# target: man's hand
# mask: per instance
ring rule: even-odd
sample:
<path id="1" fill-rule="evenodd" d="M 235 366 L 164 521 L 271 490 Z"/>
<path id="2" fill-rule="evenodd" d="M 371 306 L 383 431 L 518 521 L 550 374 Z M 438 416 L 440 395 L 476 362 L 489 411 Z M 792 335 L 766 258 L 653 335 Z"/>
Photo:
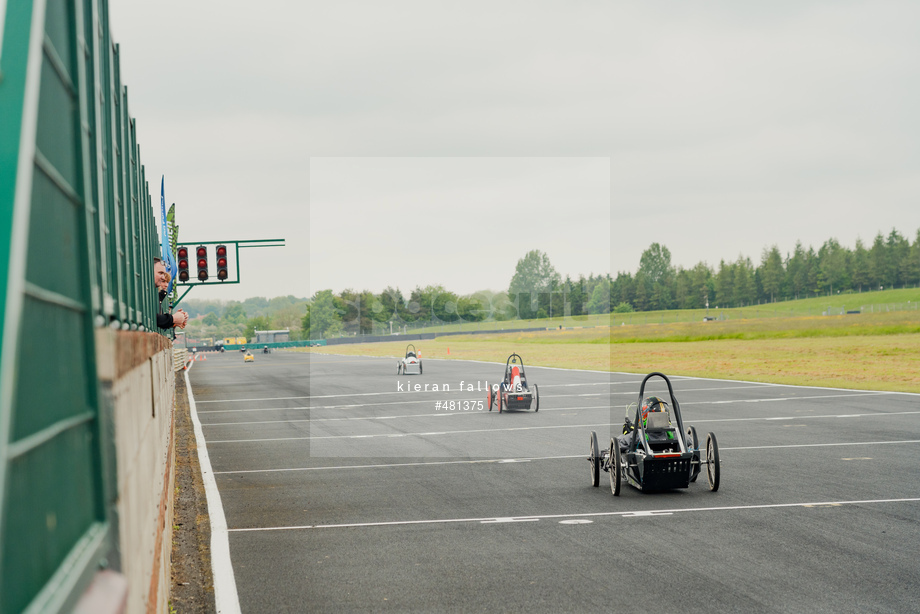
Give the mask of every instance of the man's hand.
<path id="1" fill-rule="evenodd" d="M 175 313 L 173 315 L 173 320 L 175 327 L 181 328 L 185 328 L 189 318 L 188 314 L 184 310 L 180 309 Z"/>

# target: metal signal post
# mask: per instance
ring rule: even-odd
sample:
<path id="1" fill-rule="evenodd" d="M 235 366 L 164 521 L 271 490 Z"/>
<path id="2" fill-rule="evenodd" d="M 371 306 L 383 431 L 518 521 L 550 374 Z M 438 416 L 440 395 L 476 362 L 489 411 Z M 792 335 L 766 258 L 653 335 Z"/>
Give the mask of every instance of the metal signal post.
<path id="1" fill-rule="evenodd" d="M 259 247 L 284 247 L 286 239 L 263 239 L 259 240 L 238 240 L 183 242 L 177 249 L 178 261 L 177 285 L 186 287 L 184 291 L 172 305 L 177 305 L 192 288 L 203 285 L 234 284 L 240 283 L 240 260 L 239 255 L 240 249 Z M 189 244 L 195 245 L 195 258 L 197 266 L 197 282 L 190 281 L 189 266 Z M 209 280 L 208 246 L 215 245 L 216 280 Z M 230 251 L 228 246 L 233 246 L 235 254 L 235 279 L 230 279 L 229 255 Z"/>

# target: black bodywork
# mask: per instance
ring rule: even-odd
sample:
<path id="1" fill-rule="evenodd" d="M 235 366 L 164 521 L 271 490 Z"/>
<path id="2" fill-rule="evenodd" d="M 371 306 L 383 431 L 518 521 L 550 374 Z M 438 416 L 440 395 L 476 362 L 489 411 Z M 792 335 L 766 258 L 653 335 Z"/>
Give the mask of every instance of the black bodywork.
<path id="1" fill-rule="evenodd" d="M 719 488 L 720 464 L 717 441 L 713 432 L 707 435 L 705 459 L 701 455 L 695 428 L 691 426 L 685 428 L 679 404 L 670 381 L 663 373 L 652 372 L 643 379 L 637 402 L 628 404 L 623 437 L 611 439 L 609 450 L 598 451 L 597 433 L 592 430 L 589 445 L 592 486 L 598 486 L 601 467 L 610 474 L 611 489 L 614 495 L 619 495 L 622 480 L 641 490 L 654 491 L 688 488 L 705 466 L 710 490 L 715 491 Z M 655 377 L 663 379 L 667 386 L 671 404 L 663 411 L 649 413 L 646 423 L 641 420 L 641 405 L 645 395 L 646 382 Z"/>

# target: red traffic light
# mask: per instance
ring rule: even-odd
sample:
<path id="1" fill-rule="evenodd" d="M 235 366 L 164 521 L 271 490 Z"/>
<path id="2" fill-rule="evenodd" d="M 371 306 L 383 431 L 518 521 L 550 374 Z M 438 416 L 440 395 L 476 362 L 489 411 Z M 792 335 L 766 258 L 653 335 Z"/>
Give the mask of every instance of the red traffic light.
<path id="1" fill-rule="evenodd" d="M 227 249 L 226 245 L 217 245 L 216 250 L 217 258 L 217 276 L 218 280 L 223 281 L 228 278 L 228 268 Z"/>
<path id="2" fill-rule="evenodd" d="M 187 282 L 190 276 L 189 271 L 189 249 L 185 246 L 180 246 L 177 250 L 178 261 L 177 266 L 178 270 L 177 275 L 178 282 Z"/>
<path id="3" fill-rule="evenodd" d="M 207 249 L 204 245 L 196 247 L 198 275 L 198 279 L 203 282 L 208 279 L 207 260 Z"/>

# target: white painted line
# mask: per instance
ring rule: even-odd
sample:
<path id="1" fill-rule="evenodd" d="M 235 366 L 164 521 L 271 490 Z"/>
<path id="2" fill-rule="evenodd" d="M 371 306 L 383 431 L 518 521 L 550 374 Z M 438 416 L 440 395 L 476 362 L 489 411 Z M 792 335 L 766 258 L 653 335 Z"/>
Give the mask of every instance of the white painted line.
<path id="1" fill-rule="evenodd" d="M 483 429 L 461 430 L 446 432 L 421 432 L 390 434 L 340 435 L 293 437 L 241 439 L 233 440 L 217 440 L 208 442 L 211 444 L 265 442 L 272 441 L 293 441 L 314 440 L 353 439 L 407 437 L 414 437 L 479 433 L 492 433 L 516 431 L 601 427 L 610 426 L 607 424 L 583 424 L 577 425 L 540 426 L 530 427 L 518 427 L 498 429 Z"/>
<path id="2" fill-rule="evenodd" d="M 360 407 L 379 407 L 383 405 L 408 405 L 412 403 L 435 403 L 430 399 L 423 401 L 407 401 L 400 403 L 367 403 L 359 405 L 325 405 L 318 407 L 272 407 L 264 409 L 220 409 L 208 411 L 200 411 L 199 414 L 235 414 L 254 411 L 297 411 L 308 410 L 312 412 L 331 409 L 352 409 Z M 477 413 L 481 411 L 488 412 L 488 408 L 480 410 L 464 409 L 445 409 L 433 414 L 405 414 L 393 416 L 348 416 L 340 418 L 313 418 L 313 422 L 329 422 L 339 420 L 345 421 L 350 420 L 393 420 L 397 418 L 427 418 L 433 416 L 459 416 Z M 578 409 L 610 409 L 610 405 L 593 405 L 595 406 L 571 407 L 544 407 L 541 411 L 570 411 Z M 285 420 L 278 420 L 278 422 L 285 422 Z"/>
<path id="3" fill-rule="evenodd" d="M 773 445 L 765 446 L 753 446 L 729 448 L 720 446 L 720 451 L 729 450 L 748 450 L 771 449 L 794 448 L 819 447 L 853 446 L 876 445 L 907 444 L 920 443 L 920 440 L 900 440 L 898 441 L 884 441 L 862 442 L 838 443 L 804 444 Z"/>
<path id="4" fill-rule="evenodd" d="M 188 394 L 190 412 L 196 438 L 199 463 L 206 496 L 211 532 L 210 552 L 216 610 L 220 614 L 240 614 L 241 612 L 230 553 L 228 529 L 221 500 L 207 450 L 207 445 L 197 414 L 195 401 L 187 370 L 184 375 Z"/>
<path id="5" fill-rule="evenodd" d="M 596 424 L 556 425 L 460 430 L 445 432 L 414 432 L 393 434 L 389 433 L 353 435 L 313 435 L 302 437 L 257 438 L 250 439 L 218 440 L 211 441 L 210 444 L 243 443 L 277 441 L 292 441 L 392 437 L 402 437 L 448 435 L 479 433 L 495 433 L 519 431 L 579 428 L 618 428 L 618 424 L 608 423 Z M 831 415 L 778 417 L 738 418 L 728 418 L 697 420 L 693 424 L 720 422 L 736 422 L 796 420 L 825 419 L 840 418 L 840 415 L 830 414 Z M 876 413 L 845 416 L 849 418 L 856 417 L 876 418 L 903 415 L 920 414 L 920 410 L 904 412 Z"/>
<path id="6" fill-rule="evenodd" d="M 784 388 L 806 389 L 817 390 L 830 390 L 846 392 L 872 392 L 893 395 L 899 395 L 920 396 L 920 393 L 884 391 L 829 387 L 798 385 L 767 382 L 758 382 L 747 380 L 735 380 L 720 378 L 704 378 L 688 376 L 679 376 L 685 380 L 711 381 L 718 382 L 733 382 L 751 384 L 758 384 L 765 386 Z"/>
<path id="7" fill-rule="evenodd" d="M 572 519 L 559 521 L 559 524 L 575 525 L 582 524 L 590 524 L 594 521 L 587 519 L 578 519 Z"/>
<path id="8" fill-rule="evenodd" d="M 264 473 L 305 471 L 356 469 L 365 469 L 432 466 L 439 465 L 470 464 L 511 463 L 520 463 L 538 460 L 548 460 L 582 458 L 586 458 L 584 454 L 564 456 L 534 457 L 510 459 L 493 459 L 446 461 L 439 461 L 408 463 L 398 463 L 363 465 L 327 466 L 292 468 L 227 471 L 219 471 L 214 474 L 231 474 Z"/>
<path id="9" fill-rule="evenodd" d="M 498 518 L 490 520 L 482 520 L 480 524 L 506 523 L 527 522 L 535 522 L 541 520 L 538 518 L 520 518 L 509 517 L 505 518 Z"/>
<path id="10" fill-rule="evenodd" d="M 809 508 L 820 506 L 865 505 L 876 504 L 920 502 L 920 498 L 900 498 L 898 499 L 882 499 L 826 502 L 790 503 L 713 507 L 621 511 L 523 516 L 438 519 L 352 523 L 265 527 L 251 527 L 230 529 L 231 532 L 257 532 L 289 530 L 325 529 L 399 526 L 433 524 L 502 522 L 511 519 L 517 522 L 530 520 L 601 517 L 669 514 L 704 512 L 735 511 L 802 507 Z"/>
<path id="11" fill-rule="evenodd" d="M 846 415 L 832 414 L 805 416 L 766 417 L 748 418 L 721 418 L 694 420 L 693 423 L 732 422 L 771 421 L 793 421 L 814 419 L 843 418 L 851 418 L 858 417 L 863 418 L 870 417 L 886 417 L 904 415 L 911 415 L 920 414 L 920 411 L 906 411 L 902 412 L 881 412 L 861 414 L 850 414 Z"/>
<path id="12" fill-rule="evenodd" d="M 266 424 L 278 424 L 312 422 L 320 423 L 327 422 L 379 421 L 384 420 L 407 419 L 450 416 L 471 415 L 490 412 L 486 409 L 476 409 L 474 410 L 444 410 L 438 413 L 430 414 L 417 414 L 386 416 L 367 416 L 332 418 L 302 418 L 256 421 L 243 421 L 219 423 L 204 423 L 204 427 Z M 601 406 L 586 406 L 563 408 L 545 408 L 541 411 L 570 411 L 588 409 L 610 409 L 606 404 Z M 492 413 L 497 415 L 497 410 Z"/>
<path id="13" fill-rule="evenodd" d="M 346 398 L 391 395 L 397 395 L 414 396 L 424 394 L 436 395 L 455 394 L 486 394 L 486 389 L 472 391 L 460 389 L 459 386 L 450 390 L 423 390 L 419 391 L 407 390 L 402 390 L 326 395 L 313 395 L 286 397 L 243 398 L 199 401 L 199 404 L 212 403 L 228 403 L 315 399 Z M 541 388 L 560 387 L 579 387 L 599 385 L 637 384 L 641 382 L 592 382 L 594 383 L 570 384 L 538 384 Z M 756 385 L 693 389 L 688 389 L 680 392 L 698 392 L 720 390 L 731 390 L 751 388 L 762 388 L 766 384 L 756 384 Z M 607 393 L 594 393 L 594 396 L 601 396 L 605 394 L 628 395 L 636 395 L 637 391 L 611 391 Z M 571 396 L 591 396 L 586 394 L 579 395 L 548 395 L 544 398 L 563 398 Z M 442 387 L 450 383 L 435 384 Z M 877 394 L 890 394 L 885 391 Z M 422 402 L 420 401 L 405 401 L 409 402 Z M 431 385 L 430 381 L 427 385 Z"/>
<path id="14" fill-rule="evenodd" d="M 752 399 L 739 399 L 715 401 L 702 401 L 681 403 L 681 406 L 688 405 L 712 405 L 742 403 L 778 402 L 834 398 L 857 398 L 871 396 L 886 395 L 891 394 L 886 392 L 861 392 L 858 393 L 831 395 L 804 396 L 798 397 L 785 397 Z"/>
<path id="15" fill-rule="evenodd" d="M 583 454 L 571 455 L 493 459 L 419 462 L 411 463 L 395 463 L 304 467 L 219 471 L 214 472 L 215 475 L 222 474 L 241 474 L 339 470 L 364 469 L 381 469 L 446 465 L 477 464 L 500 464 L 521 463 L 544 460 L 556 460 L 583 459 L 587 457 Z M 813 444 L 793 444 L 773 446 L 720 447 L 720 451 L 740 451 L 782 448 L 805 448 L 809 447 L 872 446 L 910 444 L 920 444 L 920 440 L 898 440 L 896 441 L 840 442 Z M 870 457 L 842 458 L 842 460 L 866 460 Z"/>
<path id="16" fill-rule="evenodd" d="M 736 380 L 721 378 L 704 378 L 692 376 L 675 375 L 667 377 L 673 381 L 711 381 L 731 383 L 757 384 L 763 386 L 819 390 L 834 390 L 848 392 L 879 392 L 883 394 L 899 395 L 920 396 L 920 393 L 885 391 L 813 386 L 760 382 L 749 380 Z M 636 376 L 641 374 L 613 371 L 607 371 L 561 368 L 556 367 L 528 366 L 527 368 L 582 372 L 587 373 L 598 373 L 607 375 Z M 425 360 L 441 360 L 451 362 L 467 362 L 481 364 L 505 364 L 505 363 L 485 361 L 453 359 L 446 359 L 429 358 Z M 634 382 L 625 383 L 640 383 L 641 379 Z M 346 355 L 333 355 L 337 357 Z"/>

